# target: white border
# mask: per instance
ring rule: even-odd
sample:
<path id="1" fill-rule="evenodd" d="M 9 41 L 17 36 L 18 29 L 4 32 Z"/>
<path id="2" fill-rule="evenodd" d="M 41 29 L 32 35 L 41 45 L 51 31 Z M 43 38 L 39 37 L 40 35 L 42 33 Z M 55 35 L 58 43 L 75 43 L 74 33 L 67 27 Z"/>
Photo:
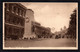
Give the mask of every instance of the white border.
<path id="1" fill-rule="evenodd" d="M 3 2 L 3 8 L 2 9 L 3 9 L 3 48 L 4 50 L 14 50 L 15 49 L 16 50 L 17 49 L 17 50 L 78 50 L 78 8 L 77 8 L 77 20 L 76 21 L 77 23 L 76 24 L 77 24 L 76 29 L 77 31 L 76 32 L 77 33 L 77 39 L 76 39 L 76 47 L 6 47 L 4 45 L 5 42 L 4 42 L 4 34 L 5 34 L 4 31 L 5 30 L 5 25 L 4 24 L 5 22 L 4 22 L 5 20 L 4 19 L 5 19 L 5 16 L 4 15 L 5 15 L 4 5 L 6 2 Z M 10 2 L 10 3 L 21 3 L 21 2 Z M 41 2 L 33 2 L 33 3 L 41 3 Z M 77 7 L 78 7 L 78 2 L 75 2 L 75 3 L 77 3 Z M 67 2 L 63 2 L 63 3 L 67 3 Z M 50 3 L 53 3 L 53 2 L 50 2 Z M 69 2 L 69 3 L 72 3 L 72 2 Z M 46 1 L 45 3 L 47 3 Z M 56 2 L 54 2 L 55 4 Z M 9 3 L 9 2 L 8 2 Z M 29 2 L 28 2 L 29 3 Z M 58 2 L 57 2 L 58 3 Z M 59 2 L 60 3 L 60 2 Z M 73 2 L 74 3 L 74 2 Z"/>

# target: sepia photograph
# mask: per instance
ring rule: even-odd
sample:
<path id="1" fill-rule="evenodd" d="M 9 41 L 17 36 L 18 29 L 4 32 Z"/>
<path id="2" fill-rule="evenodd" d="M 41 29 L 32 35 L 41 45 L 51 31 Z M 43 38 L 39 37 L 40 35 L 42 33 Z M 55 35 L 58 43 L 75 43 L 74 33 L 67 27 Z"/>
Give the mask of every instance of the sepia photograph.
<path id="1" fill-rule="evenodd" d="M 3 2 L 3 49 L 26 49 L 24 50 L 33 49 L 44 49 L 59 50 L 59 49 L 64 50 L 64 49 L 69 50 L 77 50 L 78 48 L 78 3 L 76 2 Z"/>

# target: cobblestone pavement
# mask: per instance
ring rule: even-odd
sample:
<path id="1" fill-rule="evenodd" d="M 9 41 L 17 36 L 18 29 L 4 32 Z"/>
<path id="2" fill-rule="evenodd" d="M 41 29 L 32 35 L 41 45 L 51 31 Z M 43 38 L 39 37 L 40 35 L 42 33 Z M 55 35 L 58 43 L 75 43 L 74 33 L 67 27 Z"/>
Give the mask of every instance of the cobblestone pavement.
<path id="1" fill-rule="evenodd" d="M 76 41 L 72 39 L 68 39 L 64 38 L 65 39 L 45 39 L 33 40 L 6 40 L 5 43 L 5 47 L 75 47 L 76 45 Z"/>

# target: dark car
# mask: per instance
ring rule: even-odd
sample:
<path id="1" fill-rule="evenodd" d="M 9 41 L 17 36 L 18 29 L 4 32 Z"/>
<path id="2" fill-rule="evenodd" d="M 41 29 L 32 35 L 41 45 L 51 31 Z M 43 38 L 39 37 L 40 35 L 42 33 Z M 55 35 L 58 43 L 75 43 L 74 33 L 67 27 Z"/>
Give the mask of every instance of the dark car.
<path id="1" fill-rule="evenodd" d="M 63 38 L 65 38 L 64 34 L 62 37 Z"/>
<path id="2" fill-rule="evenodd" d="M 57 35 L 56 34 L 55 39 L 59 39 L 59 36 Z"/>
<path id="3" fill-rule="evenodd" d="M 18 38 L 18 36 L 14 35 L 12 35 L 10 36 L 12 40 L 17 40 Z"/>

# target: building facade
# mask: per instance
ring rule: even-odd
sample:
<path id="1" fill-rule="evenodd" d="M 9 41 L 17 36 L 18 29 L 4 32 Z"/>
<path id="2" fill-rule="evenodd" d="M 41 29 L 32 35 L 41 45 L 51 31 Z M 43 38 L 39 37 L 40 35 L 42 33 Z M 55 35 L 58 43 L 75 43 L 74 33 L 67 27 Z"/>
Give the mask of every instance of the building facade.
<path id="1" fill-rule="evenodd" d="M 25 21 L 26 9 L 27 11 L 26 6 L 25 8 L 22 4 L 18 3 L 5 3 L 5 8 L 4 6 L 5 10 L 5 13 L 4 11 L 5 15 L 5 39 L 9 38 L 14 39 L 18 39 L 23 37 L 25 25 Z"/>
<path id="2" fill-rule="evenodd" d="M 52 36 L 51 33 L 51 29 L 48 27 L 44 27 L 39 24 L 40 23 L 34 22 L 33 21 L 32 27 L 33 25 L 32 30 L 32 31 L 36 36 L 36 38 L 50 38 Z"/>
<path id="3" fill-rule="evenodd" d="M 31 9 L 27 9 L 26 13 L 25 24 L 25 33 L 23 38 L 31 39 L 34 38 L 40 38 L 44 37 L 45 38 L 50 37 L 51 33 L 50 35 L 51 31 L 50 28 L 48 28 L 41 26 L 41 24 L 35 21 L 34 16 L 34 11 Z"/>
<path id="4" fill-rule="evenodd" d="M 19 3 L 5 3 L 5 13 L 4 11 L 5 15 L 5 39 L 17 39 L 28 38 L 28 39 L 32 38 L 36 38 L 45 37 L 43 38 L 47 37 L 45 38 L 49 37 L 51 36 L 49 36 L 51 32 L 50 28 L 47 28 L 40 25 L 40 23 L 36 22 L 34 18 L 34 11 L 31 9 L 27 9 L 26 7 Z"/>

